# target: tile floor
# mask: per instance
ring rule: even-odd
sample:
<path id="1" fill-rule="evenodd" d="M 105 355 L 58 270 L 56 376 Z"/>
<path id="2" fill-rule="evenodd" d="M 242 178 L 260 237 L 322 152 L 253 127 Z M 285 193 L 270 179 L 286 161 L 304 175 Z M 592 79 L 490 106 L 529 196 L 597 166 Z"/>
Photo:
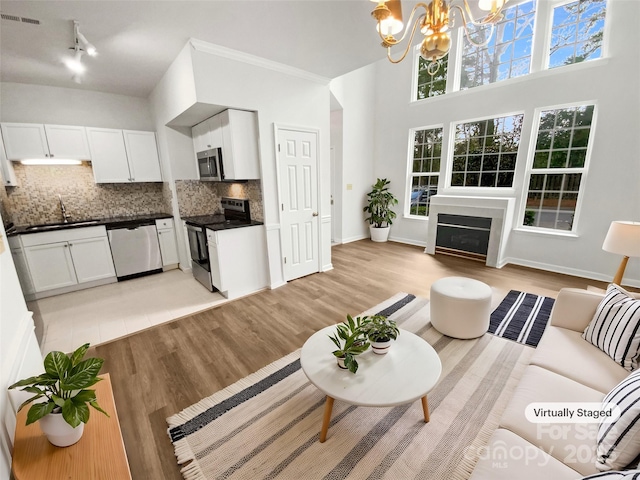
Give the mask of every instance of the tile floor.
<path id="1" fill-rule="evenodd" d="M 191 273 L 177 269 L 153 275 L 46 298 L 35 301 L 43 321 L 43 337 L 41 347 L 43 356 L 53 350 L 68 352 L 86 342 L 96 345 L 202 310 L 227 301 L 220 293 L 211 293 L 194 279 Z"/>

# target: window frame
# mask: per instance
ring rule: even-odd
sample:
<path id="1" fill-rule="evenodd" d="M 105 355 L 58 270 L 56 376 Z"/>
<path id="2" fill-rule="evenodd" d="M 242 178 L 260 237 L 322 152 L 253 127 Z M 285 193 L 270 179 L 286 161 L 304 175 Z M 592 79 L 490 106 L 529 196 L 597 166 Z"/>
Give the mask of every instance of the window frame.
<path id="1" fill-rule="evenodd" d="M 589 175 L 595 132 L 597 126 L 599 106 L 597 99 L 586 100 L 541 107 L 537 107 L 534 111 L 533 123 L 531 129 L 531 139 L 527 155 L 526 170 L 524 175 L 518 213 L 514 223 L 514 230 L 519 231 L 539 234 L 565 236 L 578 236 L 582 206 L 586 189 L 586 185 Z M 586 152 L 584 167 L 550 168 L 533 168 L 535 154 L 540 125 L 541 115 L 543 111 L 555 110 L 580 107 L 593 106 L 593 111 L 588 142 Z M 527 209 L 526 204 L 529 193 L 530 177 L 535 174 L 572 174 L 580 173 L 581 177 L 571 230 L 563 230 L 551 228 L 524 225 L 524 216 Z"/>
<path id="2" fill-rule="evenodd" d="M 425 220 L 429 220 L 429 215 L 419 215 L 411 213 L 411 197 L 414 173 L 412 167 L 414 159 L 413 155 L 414 151 L 414 145 L 416 132 L 425 130 L 442 129 L 442 144 L 440 160 L 440 170 L 437 172 L 418 172 L 418 176 L 438 176 L 438 181 L 437 194 L 441 193 L 443 189 L 442 182 L 443 169 L 446 170 L 445 166 L 446 162 L 445 152 L 446 136 L 446 129 L 443 123 L 426 126 L 414 127 L 409 129 L 407 155 L 407 170 L 405 186 L 405 203 L 403 215 L 407 219 Z"/>

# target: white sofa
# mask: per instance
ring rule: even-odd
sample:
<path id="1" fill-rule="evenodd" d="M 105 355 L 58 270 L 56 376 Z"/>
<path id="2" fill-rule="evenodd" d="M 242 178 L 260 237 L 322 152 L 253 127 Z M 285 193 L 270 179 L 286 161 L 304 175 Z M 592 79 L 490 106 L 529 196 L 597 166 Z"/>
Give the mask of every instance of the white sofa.
<path id="1" fill-rule="evenodd" d="M 501 419 L 499 427 L 491 438 L 487 447 L 480 452 L 480 459 L 471 476 L 471 480 L 546 480 L 579 479 L 587 475 L 598 473 L 595 462 L 597 423 L 565 423 L 535 424 L 525 418 L 525 407 L 534 402 L 601 402 L 609 391 L 629 375 L 629 371 L 617 364 L 606 354 L 582 338 L 582 333 L 590 322 L 604 294 L 578 289 L 562 289 L 559 293 L 551 314 L 550 322 Z"/>

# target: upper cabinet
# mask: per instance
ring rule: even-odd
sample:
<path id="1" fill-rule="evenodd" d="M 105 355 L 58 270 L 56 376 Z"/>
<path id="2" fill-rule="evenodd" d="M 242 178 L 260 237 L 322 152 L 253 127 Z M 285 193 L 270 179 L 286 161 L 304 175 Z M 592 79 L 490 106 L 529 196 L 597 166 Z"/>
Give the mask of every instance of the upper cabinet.
<path id="1" fill-rule="evenodd" d="M 14 171 L 13 166 L 7 157 L 5 151 L 4 144 L 2 140 L 2 136 L 0 136 L 0 170 L 4 185 L 7 186 L 18 186 L 17 178 Z"/>
<path id="2" fill-rule="evenodd" d="M 37 159 L 49 158 L 64 159 L 87 160 L 91 159 L 85 128 L 81 126 L 51 125 L 14 123 L 2 123 L 1 127 L 7 156 L 9 160 Z"/>
<path id="3" fill-rule="evenodd" d="M 260 179 L 257 120 L 255 112 L 228 109 L 192 127 L 192 135 L 196 154 L 200 152 L 214 148 L 222 148 L 222 159 L 224 176 L 224 180 L 241 180 Z"/>
<path id="4" fill-rule="evenodd" d="M 92 167 L 96 183 L 161 182 L 162 178 L 155 136 L 154 132 L 147 132 L 87 127 L 87 131 L 92 159 Z"/>

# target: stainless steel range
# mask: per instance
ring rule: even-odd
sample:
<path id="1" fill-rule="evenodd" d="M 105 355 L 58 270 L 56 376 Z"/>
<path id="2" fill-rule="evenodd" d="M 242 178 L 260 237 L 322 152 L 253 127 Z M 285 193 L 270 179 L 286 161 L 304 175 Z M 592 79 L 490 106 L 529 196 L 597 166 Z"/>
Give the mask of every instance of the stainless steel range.
<path id="1" fill-rule="evenodd" d="M 249 200 L 226 197 L 222 197 L 221 202 L 223 213 L 219 214 L 186 217 L 185 222 L 187 227 L 193 276 L 210 291 L 218 290 L 212 285 L 211 276 L 211 267 L 207 242 L 206 228 L 220 230 L 252 225 L 250 211 Z"/>

